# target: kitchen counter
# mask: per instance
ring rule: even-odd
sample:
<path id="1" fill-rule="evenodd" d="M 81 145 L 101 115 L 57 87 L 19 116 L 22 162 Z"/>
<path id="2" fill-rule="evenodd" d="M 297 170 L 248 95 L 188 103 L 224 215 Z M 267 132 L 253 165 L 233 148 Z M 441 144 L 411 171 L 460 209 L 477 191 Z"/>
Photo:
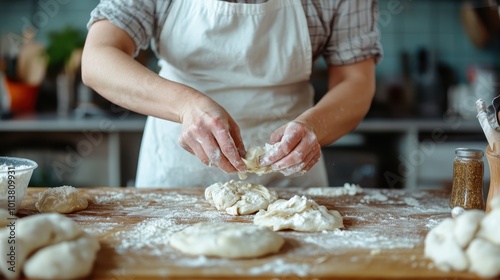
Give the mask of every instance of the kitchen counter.
<path id="1" fill-rule="evenodd" d="M 204 221 L 242 223 L 252 223 L 253 215 L 233 217 L 210 206 L 204 198 L 204 188 L 166 189 L 103 188 L 88 188 L 80 190 L 89 200 L 89 206 L 86 210 L 66 215 L 81 225 L 84 230 L 98 237 L 102 246 L 93 270 L 92 279 L 157 279 L 163 277 L 192 279 L 197 278 L 247 278 L 270 279 L 283 276 L 288 279 L 331 278 L 402 279 L 406 278 L 437 279 L 457 278 L 461 279 L 475 278 L 475 275 L 463 272 L 444 273 L 435 268 L 431 262 L 423 257 L 423 241 L 427 232 L 451 214 L 448 206 L 449 192 L 434 190 L 410 190 L 364 189 L 362 193 L 352 196 L 329 197 L 308 195 L 320 204 L 339 211 L 344 218 L 345 229 L 318 233 L 286 231 L 279 232 L 286 240 L 284 247 L 276 254 L 253 259 L 230 260 L 186 255 L 176 251 L 168 245 L 169 236 L 191 224 Z M 23 216 L 36 214 L 34 203 L 38 193 L 44 189 L 29 188 L 18 215 Z M 307 189 L 277 189 L 280 198 L 287 199 L 296 194 L 307 194 Z"/>

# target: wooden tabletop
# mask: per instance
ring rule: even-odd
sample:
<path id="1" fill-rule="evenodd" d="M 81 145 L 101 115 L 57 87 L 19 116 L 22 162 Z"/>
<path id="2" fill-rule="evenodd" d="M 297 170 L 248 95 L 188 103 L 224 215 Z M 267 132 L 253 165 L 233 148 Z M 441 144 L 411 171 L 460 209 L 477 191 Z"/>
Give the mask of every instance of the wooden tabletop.
<path id="1" fill-rule="evenodd" d="M 279 232 L 287 241 L 278 253 L 259 258 L 234 260 L 186 255 L 176 251 L 167 244 L 171 235 L 191 224 L 204 221 L 243 223 L 252 223 L 253 215 L 233 217 L 210 206 L 204 198 L 204 189 L 198 188 L 172 189 L 98 188 L 79 189 L 89 200 L 89 206 L 86 210 L 67 215 L 79 224 L 88 232 L 98 237 L 102 247 L 98 255 L 91 279 L 140 279 L 183 278 L 187 279 L 210 278 L 305 279 L 316 278 L 417 279 L 474 279 L 476 275 L 463 272 L 444 273 L 435 268 L 431 262 L 423 257 L 423 241 L 427 232 L 445 218 L 450 216 L 449 193 L 445 191 L 368 189 L 354 196 L 307 196 L 330 209 L 337 209 L 344 218 L 345 229 L 318 233 L 306 233 L 290 231 Z M 37 214 L 34 204 L 38 193 L 44 189 L 30 188 L 21 205 L 20 217 Z M 307 194 L 307 189 L 276 189 L 280 198 L 287 199 L 296 194 Z"/>

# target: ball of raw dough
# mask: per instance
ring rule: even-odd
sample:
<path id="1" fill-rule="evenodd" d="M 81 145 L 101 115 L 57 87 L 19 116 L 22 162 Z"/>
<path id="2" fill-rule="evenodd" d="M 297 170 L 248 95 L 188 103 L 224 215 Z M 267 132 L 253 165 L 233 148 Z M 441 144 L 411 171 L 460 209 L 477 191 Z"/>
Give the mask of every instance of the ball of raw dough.
<path id="1" fill-rule="evenodd" d="M 290 229 L 298 231 L 315 232 L 326 230 L 333 230 L 339 228 L 343 228 L 343 219 L 339 212 L 335 210 L 329 210 L 324 206 L 318 205 L 315 201 L 304 196 L 301 197 L 296 195 L 289 200 L 280 199 L 269 205 L 267 210 L 260 210 L 256 215 L 254 219 L 254 224 L 268 227 L 276 231 L 286 229 Z"/>
<path id="2" fill-rule="evenodd" d="M 466 256 L 461 247 L 455 239 L 454 236 L 455 221 L 451 218 L 447 218 L 429 232 L 425 239 L 425 245 L 424 252 L 425 256 L 432 259 L 438 268 L 444 271 L 456 270 L 461 271 L 466 270 L 468 266 L 468 261 Z"/>
<path id="3" fill-rule="evenodd" d="M 223 257 L 228 258 L 246 258 L 257 257 L 276 252 L 281 248 L 284 243 L 284 239 L 278 234 L 266 228 L 250 224 L 234 223 L 218 223 L 202 222 L 189 227 L 172 235 L 169 241 L 170 245 L 176 249 L 186 254 Z"/>
<path id="4" fill-rule="evenodd" d="M 492 244 L 489 242 L 480 238 L 477 238 L 472 241 L 467 250 L 466 253 L 471 263 L 468 270 L 477 274 L 482 277 L 491 278 L 500 275 L 500 246 Z"/>
<path id="5" fill-rule="evenodd" d="M 23 272 L 28 278 L 45 279 L 77 279 L 87 276 L 91 273 L 96 257 L 97 252 L 100 248 L 99 243 L 95 237 L 85 234 L 75 240 L 66 241 L 45 247 L 35 252 L 26 262 L 23 268 Z"/>
<path id="6" fill-rule="evenodd" d="M 465 210 L 463 207 L 457 206 L 452 209 L 451 214 L 453 218 L 456 218 L 462 214 Z"/>
<path id="7" fill-rule="evenodd" d="M 475 209 L 466 211 L 454 220 L 455 222 L 453 233 L 454 237 L 457 242 L 462 248 L 466 248 L 469 243 L 475 236 L 479 228 L 480 223 L 485 216 L 484 211 Z"/>
<path id="8" fill-rule="evenodd" d="M 224 210 L 231 215 L 243 215 L 255 213 L 261 209 L 266 209 L 270 203 L 276 201 L 277 195 L 275 191 L 270 191 L 262 185 L 249 183 L 241 181 L 236 181 L 232 180 L 225 183 L 216 183 L 206 188 L 205 193 L 205 197 L 210 204 L 215 206 L 219 210 Z"/>
<path id="9" fill-rule="evenodd" d="M 39 194 L 38 200 L 35 205 L 36 209 L 41 213 L 53 212 L 62 213 L 70 213 L 86 209 L 88 206 L 88 201 L 84 197 L 80 196 L 78 190 L 71 186 L 60 186 L 62 187 L 50 188 Z"/>

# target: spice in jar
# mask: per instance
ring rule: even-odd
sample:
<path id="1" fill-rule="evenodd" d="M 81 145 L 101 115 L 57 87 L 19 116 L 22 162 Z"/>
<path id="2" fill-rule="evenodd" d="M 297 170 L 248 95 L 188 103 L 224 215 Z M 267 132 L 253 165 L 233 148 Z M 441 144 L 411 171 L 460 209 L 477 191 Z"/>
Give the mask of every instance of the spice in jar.
<path id="1" fill-rule="evenodd" d="M 484 154 L 481 150 L 465 148 L 459 148 L 455 150 L 456 156 L 453 165 L 453 183 L 450 201 L 450 208 L 461 207 L 465 209 L 479 209 L 484 210 L 485 204 L 484 202 L 483 189 L 484 163 L 482 158 Z"/>

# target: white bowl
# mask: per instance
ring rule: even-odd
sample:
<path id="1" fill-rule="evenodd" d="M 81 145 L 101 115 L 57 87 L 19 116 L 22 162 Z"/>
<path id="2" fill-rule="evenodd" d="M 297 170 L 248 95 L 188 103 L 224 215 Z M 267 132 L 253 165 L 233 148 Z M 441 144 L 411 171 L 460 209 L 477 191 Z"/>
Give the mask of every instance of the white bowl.
<path id="1" fill-rule="evenodd" d="M 0 207 L 9 211 L 11 215 L 17 213 L 22 200 L 24 197 L 34 169 L 38 166 L 36 162 L 28 159 L 13 157 L 0 157 Z"/>

